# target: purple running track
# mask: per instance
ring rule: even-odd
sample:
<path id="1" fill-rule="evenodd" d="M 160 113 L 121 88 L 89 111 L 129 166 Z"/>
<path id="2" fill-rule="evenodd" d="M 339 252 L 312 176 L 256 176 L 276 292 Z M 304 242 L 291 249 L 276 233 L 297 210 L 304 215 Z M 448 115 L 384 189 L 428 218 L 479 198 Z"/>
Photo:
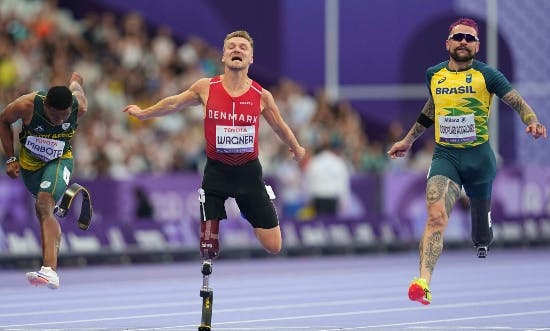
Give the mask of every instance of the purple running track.
<path id="1" fill-rule="evenodd" d="M 407 299 L 408 282 L 417 275 L 418 259 L 416 252 L 329 257 L 268 258 L 264 259 L 215 261 L 210 283 L 214 291 L 213 330 L 279 330 L 290 331 L 367 330 L 518 330 L 531 331 L 550 330 L 550 251 L 542 249 L 494 249 L 485 260 L 476 258 L 473 250 L 444 252 L 436 267 L 431 286 L 433 297 L 431 306 L 423 306 Z M 100 266 L 59 269 L 60 289 L 34 288 L 26 283 L 24 270 L 0 270 L 0 330 L 196 330 L 200 319 L 201 299 L 198 294 L 202 283 L 199 261 L 168 264 Z"/>

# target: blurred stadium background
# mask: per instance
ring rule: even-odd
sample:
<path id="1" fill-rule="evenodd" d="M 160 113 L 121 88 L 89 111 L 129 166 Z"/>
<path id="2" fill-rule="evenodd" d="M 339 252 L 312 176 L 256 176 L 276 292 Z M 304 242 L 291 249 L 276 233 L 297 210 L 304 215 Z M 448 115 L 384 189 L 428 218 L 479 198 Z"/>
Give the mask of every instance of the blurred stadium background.
<path id="1" fill-rule="evenodd" d="M 324 0 L 235 1 L 213 0 L 82 0 L 78 1 L 0 0 L 0 108 L 24 93 L 67 82 L 73 70 L 83 74 L 90 109 L 73 142 L 76 158 L 74 180 L 89 187 L 96 215 L 89 233 L 77 229 L 78 200 L 63 224 L 60 264 L 113 263 L 197 259 L 198 205 L 196 192 L 205 158 L 200 108 L 145 122 L 134 121 L 121 112 L 124 105 L 135 103 L 146 107 L 161 98 L 182 91 L 198 78 L 220 74 L 220 52 L 225 35 L 232 30 L 247 29 L 255 40 L 255 60 L 249 75 L 272 91 L 285 118 L 308 150 L 315 151 L 327 142 L 337 142 L 350 170 L 352 191 L 336 217 L 318 217 L 310 210 L 301 166 L 295 165 L 268 126 L 263 128 L 260 155 L 266 177 L 274 187 L 285 240 L 284 254 L 324 254 L 415 249 L 425 221 L 424 200 L 425 179 L 434 135 L 426 133 L 406 159 L 390 162 L 384 154 L 390 144 L 402 136 L 414 121 L 428 96 L 424 82 L 425 69 L 448 58 L 444 46 L 449 23 L 461 16 L 474 17 L 480 24 L 481 51 L 478 58 L 500 68 L 548 126 L 550 122 L 550 44 L 548 40 L 550 1 L 541 0 L 427 0 Z M 523 125 L 515 113 L 497 102 L 491 137 L 499 155 L 500 166 L 493 193 L 493 219 L 498 245 L 546 245 L 550 240 L 550 157 L 548 141 L 534 141 L 524 134 Z M 0 266 L 19 267 L 40 263 L 40 239 L 32 201 L 20 180 L 13 181 L 0 175 Z M 263 256 L 246 221 L 242 220 L 234 203 L 227 202 L 229 218 L 222 226 L 222 258 Z M 449 246 L 469 246 L 469 211 L 466 203 L 456 205 L 446 235 Z"/>

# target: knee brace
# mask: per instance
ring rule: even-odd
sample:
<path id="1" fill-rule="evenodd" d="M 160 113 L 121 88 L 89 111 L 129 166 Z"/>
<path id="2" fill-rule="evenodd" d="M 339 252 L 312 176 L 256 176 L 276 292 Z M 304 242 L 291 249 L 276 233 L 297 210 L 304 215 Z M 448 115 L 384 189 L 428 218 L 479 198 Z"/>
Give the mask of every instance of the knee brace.
<path id="1" fill-rule="evenodd" d="M 219 254 L 219 220 L 206 220 L 205 205 L 205 193 L 203 189 L 199 189 L 199 199 L 201 207 L 201 211 L 200 240 L 200 253 L 203 260 L 211 260 L 216 258 Z"/>
<path id="2" fill-rule="evenodd" d="M 484 246 L 486 247 L 490 245 L 493 239 L 492 223 L 490 215 L 490 198 L 483 199 L 475 198 L 470 198 L 471 212 L 471 235 L 473 243 L 476 247 L 480 246 Z"/>

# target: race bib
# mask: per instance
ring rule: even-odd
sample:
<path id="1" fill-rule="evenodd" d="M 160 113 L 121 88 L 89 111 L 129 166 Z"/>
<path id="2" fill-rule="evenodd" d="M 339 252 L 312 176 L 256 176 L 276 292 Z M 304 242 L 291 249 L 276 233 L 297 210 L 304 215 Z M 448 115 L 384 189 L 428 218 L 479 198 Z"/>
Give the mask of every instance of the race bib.
<path id="1" fill-rule="evenodd" d="M 57 140 L 32 136 L 28 136 L 25 143 L 25 148 L 30 151 L 32 155 L 43 161 L 48 162 L 52 160 L 56 159 L 62 156 L 65 145 L 65 142 Z"/>
<path id="2" fill-rule="evenodd" d="M 461 143 L 475 141 L 476 139 L 475 120 L 473 114 L 466 114 L 468 115 L 448 116 L 438 116 L 439 137 L 441 142 L 454 143 Z"/>
<path id="3" fill-rule="evenodd" d="M 253 152 L 254 150 L 255 126 L 217 126 L 216 128 L 216 151 L 219 153 L 236 153 Z"/>

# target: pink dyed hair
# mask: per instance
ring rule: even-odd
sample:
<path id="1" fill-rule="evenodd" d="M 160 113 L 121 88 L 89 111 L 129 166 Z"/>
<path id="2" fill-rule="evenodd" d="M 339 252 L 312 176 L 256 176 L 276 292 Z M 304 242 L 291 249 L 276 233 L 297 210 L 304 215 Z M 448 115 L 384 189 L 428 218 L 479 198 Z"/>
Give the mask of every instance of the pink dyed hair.
<path id="1" fill-rule="evenodd" d="M 451 32 L 455 26 L 459 25 L 463 25 L 471 27 L 475 29 L 477 35 L 478 33 L 478 25 L 473 19 L 467 18 L 459 18 L 459 19 L 452 23 L 451 24 L 449 27 L 449 33 L 451 33 Z"/>

